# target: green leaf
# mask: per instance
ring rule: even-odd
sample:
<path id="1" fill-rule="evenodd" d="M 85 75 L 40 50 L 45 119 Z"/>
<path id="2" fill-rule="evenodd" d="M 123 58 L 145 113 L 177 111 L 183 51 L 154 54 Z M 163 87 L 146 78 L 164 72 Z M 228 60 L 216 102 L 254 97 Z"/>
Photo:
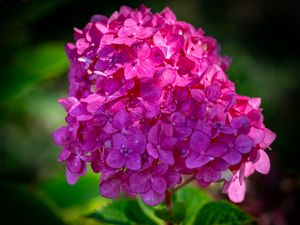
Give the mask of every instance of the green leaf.
<path id="1" fill-rule="evenodd" d="M 156 223 L 149 218 L 144 212 L 136 201 L 137 200 L 121 198 L 119 199 L 113 200 L 112 203 L 108 204 L 107 206 L 103 208 L 99 211 L 88 215 L 89 218 L 93 218 L 100 222 L 108 224 L 121 225 L 157 225 L 157 223 Z"/>
<path id="2" fill-rule="evenodd" d="M 173 205 L 171 212 L 166 206 L 162 206 L 159 209 L 155 210 L 155 215 L 160 218 L 167 222 L 173 223 L 176 224 L 180 224 L 185 218 L 186 213 L 186 209 L 183 203 L 181 202 L 175 202 Z"/>
<path id="3" fill-rule="evenodd" d="M 14 55 L 14 59 L 8 64 L 2 68 L 1 82 L 5 84 L 0 91 L 1 97 L 1 101 L 7 101 L 19 96 L 29 90 L 35 85 L 36 85 L 41 81 L 55 77 L 60 75 L 66 72 L 68 67 L 68 63 L 65 54 L 64 49 L 64 45 L 60 43 L 51 43 L 45 43 L 41 45 L 18 52 Z"/>
<path id="4" fill-rule="evenodd" d="M 209 196 L 203 192 L 202 193 L 201 189 L 198 187 L 187 186 L 180 189 L 175 193 L 176 201 L 179 201 L 185 203 L 186 210 L 186 214 L 185 219 L 183 222 L 183 225 L 192 225 L 195 219 L 200 208 L 205 204 L 210 201 L 211 201 Z"/>
<path id="5" fill-rule="evenodd" d="M 132 221 L 136 222 L 138 224 L 152 225 L 156 225 L 158 223 L 156 223 L 147 216 L 142 209 L 136 200 L 128 200 L 128 203 L 125 212 L 126 216 Z"/>
<path id="6" fill-rule="evenodd" d="M 194 225 L 239 225 L 252 224 L 253 222 L 253 218 L 252 218 L 236 206 L 227 202 L 223 201 L 219 201 L 217 202 L 211 202 L 204 205 L 199 212 L 196 219 L 194 223 Z"/>

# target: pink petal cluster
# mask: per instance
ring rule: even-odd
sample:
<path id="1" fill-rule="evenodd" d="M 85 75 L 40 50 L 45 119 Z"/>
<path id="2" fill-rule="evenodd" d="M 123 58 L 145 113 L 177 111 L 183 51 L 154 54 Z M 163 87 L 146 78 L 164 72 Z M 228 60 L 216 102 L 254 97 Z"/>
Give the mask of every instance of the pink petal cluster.
<path id="1" fill-rule="evenodd" d="M 75 184 L 80 176 L 84 176 L 89 163 L 95 173 L 101 173 L 100 190 L 101 195 L 108 198 L 117 198 L 121 192 L 131 196 L 139 195 L 147 205 L 156 205 L 164 200 L 166 190 L 181 184 L 183 175 L 194 176 L 201 186 L 206 186 L 213 182 L 224 181 L 223 190 L 233 202 L 242 202 L 246 188 L 245 179 L 255 171 L 265 174 L 269 172 L 270 166 L 269 158 L 265 152 L 275 138 L 275 134 L 264 126 L 260 99 L 241 96 L 236 93 L 234 85 L 225 73 L 229 65 L 229 59 L 220 55 L 216 40 L 205 35 L 202 29 L 195 29 L 191 24 L 177 20 L 172 11 L 168 7 L 159 13 L 153 14 L 145 5 L 136 10 L 122 5 L 120 11 L 113 13 L 110 18 L 100 15 L 94 15 L 83 30 L 75 29 L 75 43 L 66 44 L 66 50 L 70 63 L 69 77 L 70 83 L 70 97 L 58 100 L 67 113 L 66 119 L 67 125 L 56 130 L 54 134 L 55 143 L 63 148 L 58 160 L 66 163 L 66 175 L 68 183 Z"/>

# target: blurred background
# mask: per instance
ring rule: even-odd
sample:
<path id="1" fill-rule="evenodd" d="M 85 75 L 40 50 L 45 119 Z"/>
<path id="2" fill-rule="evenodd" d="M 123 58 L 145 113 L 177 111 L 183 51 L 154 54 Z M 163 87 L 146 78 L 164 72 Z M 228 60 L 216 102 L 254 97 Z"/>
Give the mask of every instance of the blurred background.
<path id="1" fill-rule="evenodd" d="M 97 209 L 108 201 L 98 195 L 99 176 L 89 173 L 74 186 L 66 185 L 63 165 L 56 162 L 60 150 L 52 142 L 52 131 L 63 125 L 65 113 L 57 103 L 57 99 L 67 96 L 68 86 L 67 74 L 68 64 L 64 51 L 64 44 L 72 41 L 73 27 L 82 28 L 93 14 L 103 14 L 107 16 L 124 4 L 135 7 L 143 3 L 152 8 L 154 13 L 168 6 L 173 9 L 179 20 L 184 20 L 204 29 L 208 35 L 215 37 L 222 47 L 222 53 L 232 57 L 233 61 L 228 73 L 230 79 L 235 82 L 239 94 L 262 97 L 266 126 L 276 132 L 278 136 L 269 153 L 272 163 L 271 173 L 267 176 L 256 174 L 250 178 L 246 201 L 239 206 L 257 218 L 258 224 L 267 225 L 297 225 L 300 200 L 299 146 L 300 124 L 300 43 L 300 19 L 299 6 L 291 0 L 172 0 L 149 1 L 55 0 L 0 0 L 0 64 L 1 68 L 0 85 L 0 182 L 1 220 L 11 224 L 15 222 L 26 224 L 98 224 L 93 220 L 83 218 L 84 215 Z M 215 198 L 225 198 L 212 187 L 210 191 Z"/>

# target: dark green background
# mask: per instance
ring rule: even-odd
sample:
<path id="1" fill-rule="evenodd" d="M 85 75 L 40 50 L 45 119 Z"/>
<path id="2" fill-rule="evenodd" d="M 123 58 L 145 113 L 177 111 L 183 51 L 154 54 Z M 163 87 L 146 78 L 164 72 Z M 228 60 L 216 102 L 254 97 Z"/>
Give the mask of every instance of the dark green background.
<path id="1" fill-rule="evenodd" d="M 94 224 L 88 221 L 77 218 L 107 202 L 98 196 L 98 176 L 90 174 L 73 187 L 68 186 L 64 180 L 64 166 L 57 163 L 58 148 L 53 144 L 51 134 L 54 129 L 64 124 L 64 113 L 57 103 L 57 99 L 66 96 L 68 88 L 67 73 L 68 65 L 63 48 L 65 43 L 72 40 L 72 30 L 74 26 L 82 28 L 93 14 L 103 14 L 107 16 L 124 4 L 137 8 L 142 2 L 152 8 L 154 12 L 162 10 L 165 5 L 173 9 L 179 20 L 184 20 L 204 29 L 208 35 L 214 36 L 221 44 L 223 53 L 233 58 L 232 65 L 228 72 L 229 77 L 235 82 L 239 94 L 262 97 L 266 125 L 279 135 L 269 153 L 272 163 L 272 170 L 269 176 L 255 175 L 250 179 L 249 191 L 242 207 L 258 218 L 259 224 L 297 224 L 297 206 L 300 195 L 299 155 L 300 125 L 299 105 L 300 91 L 300 19 L 299 6 L 288 0 L 227 0 L 213 1 L 209 0 L 139 1 L 118 1 L 86 0 L 82 1 L 60 0 L 26 0 L 20 1 L 0 0 L 0 75 L 0 177 L 1 221 L 37 224 L 60 224 L 64 222 L 75 224 Z M 213 187 L 210 192 L 217 197 L 223 197 Z"/>

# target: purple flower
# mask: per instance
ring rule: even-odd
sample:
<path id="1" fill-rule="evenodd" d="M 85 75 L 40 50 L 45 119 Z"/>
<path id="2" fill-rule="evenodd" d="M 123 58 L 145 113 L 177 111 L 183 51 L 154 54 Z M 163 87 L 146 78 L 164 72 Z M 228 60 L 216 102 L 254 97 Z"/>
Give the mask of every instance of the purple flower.
<path id="1" fill-rule="evenodd" d="M 121 168 L 125 166 L 129 169 L 132 170 L 139 170 L 141 167 L 141 155 L 145 150 L 146 144 L 146 140 L 145 136 L 141 133 L 132 134 L 127 136 L 124 135 L 120 133 L 117 133 L 112 136 L 112 148 L 108 153 L 106 160 L 106 163 L 111 167 L 116 169 Z"/>
<path id="2" fill-rule="evenodd" d="M 153 14 L 151 10 L 142 5 L 138 10 L 123 6 L 109 17 L 98 15 L 93 16 L 88 24 L 82 30 L 74 28 L 75 43 L 67 43 L 65 49 L 70 62 L 69 78 L 70 84 L 69 97 L 58 100 L 66 112 L 65 126 L 56 130 L 53 135 L 54 142 L 62 148 L 58 161 L 66 163 L 66 176 L 68 183 L 75 184 L 80 176 L 84 176 L 89 164 L 95 173 L 100 173 L 100 195 L 109 198 L 116 198 L 122 192 L 130 196 L 140 195 L 145 203 L 152 206 L 160 203 L 164 200 L 166 191 L 181 183 L 182 175 L 189 175 L 195 178 L 201 186 L 205 187 L 214 182 L 224 180 L 223 190 L 232 201 L 239 202 L 243 200 L 246 189 L 245 179 L 255 171 L 265 174 L 270 171 L 270 161 L 266 151 L 277 136 L 264 126 L 260 98 L 252 98 L 238 95 L 235 90 L 235 84 L 229 80 L 226 71 L 230 63 L 230 59 L 220 54 L 217 40 L 206 35 L 202 29 L 195 29 L 191 24 L 177 20 L 173 12 L 168 7 L 159 13 Z"/>

